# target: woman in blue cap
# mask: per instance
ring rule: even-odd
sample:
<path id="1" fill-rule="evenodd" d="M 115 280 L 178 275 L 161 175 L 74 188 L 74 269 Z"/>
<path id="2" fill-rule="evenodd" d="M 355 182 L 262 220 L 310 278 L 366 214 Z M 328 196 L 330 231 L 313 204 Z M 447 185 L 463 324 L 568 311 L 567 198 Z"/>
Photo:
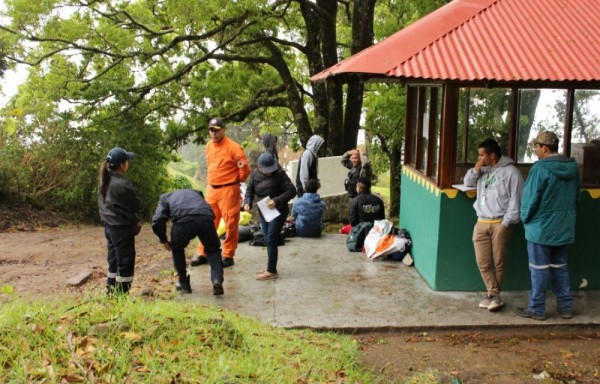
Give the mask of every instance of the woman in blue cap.
<path id="1" fill-rule="evenodd" d="M 100 174 L 100 181 L 98 193 L 98 203 L 101 220 L 104 225 L 108 248 L 108 260 L 107 291 L 109 295 L 120 293 L 127 293 L 130 289 L 134 274 L 135 260 L 135 236 L 139 233 L 141 226 L 138 214 L 140 209 L 140 201 L 133 188 L 132 183 L 122 175 L 127 172 L 130 160 L 134 158 L 135 154 L 120 147 L 115 147 L 109 151 L 101 167 Z"/>
<path id="2" fill-rule="evenodd" d="M 288 203 L 296 194 L 296 189 L 289 177 L 279 165 L 274 156 L 268 152 L 263 152 L 258 159 L 258 169 L 253 171 L 247 184 L 247 188 L 244 201 L 244 210 L 250 211 L 254 201 L 259 201 L 269 196 L 269 198 L 266 203 L 267 209 L 276 209 L 281 213 L 277 216 L 268 222 L 259 208 L 262 232 L 266 243 L 268 258 L 267 269 L 259 271 L 255 276 L 257 280 L 270 280 L 278 278 L 277 266 L 278 254 L 278 248 L 280 233 L 288 215 Z"/>

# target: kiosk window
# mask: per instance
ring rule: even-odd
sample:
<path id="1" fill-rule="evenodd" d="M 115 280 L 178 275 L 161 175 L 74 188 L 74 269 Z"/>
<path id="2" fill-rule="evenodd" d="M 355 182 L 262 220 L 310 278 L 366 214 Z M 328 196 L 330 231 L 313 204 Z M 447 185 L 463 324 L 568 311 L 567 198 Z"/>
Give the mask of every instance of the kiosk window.
<path id="1" fill-rule="evenodd" d="M 574 95 L 573 116 L 573 127 L 571 133 L 571 149 L 570 154 L 578 163 L 583 186 L 592 187 L 600 187 L 600 90 L 576 90 Z"/>

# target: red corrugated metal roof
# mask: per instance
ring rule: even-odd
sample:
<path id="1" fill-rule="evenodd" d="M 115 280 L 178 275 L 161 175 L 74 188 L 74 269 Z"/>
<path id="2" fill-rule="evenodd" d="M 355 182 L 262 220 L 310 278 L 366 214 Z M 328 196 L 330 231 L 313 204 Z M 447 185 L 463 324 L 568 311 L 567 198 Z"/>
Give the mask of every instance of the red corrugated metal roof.
<path id="1" fill-rule="evenodd" d="M 455 0 L 388 38 L 313 76 L 310 80 L 317 81 L 333 76 L 353 73 L 376 77 L 380 76 L 418 79 L 471 81 L 478 80 L 513 81 L 583 81 L 600 80 L 600 0 Z"/>

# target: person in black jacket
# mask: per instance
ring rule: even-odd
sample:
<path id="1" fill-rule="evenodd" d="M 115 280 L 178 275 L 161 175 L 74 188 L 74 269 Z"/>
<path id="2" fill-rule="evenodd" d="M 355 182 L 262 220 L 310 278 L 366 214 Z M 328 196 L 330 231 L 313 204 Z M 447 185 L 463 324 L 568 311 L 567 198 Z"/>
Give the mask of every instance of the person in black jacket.
<path id="1" fill-rule="evenodd" d="M 134 190 L 131 182 L 122 175 L 129 169 L 129 161 L 135 157 L 135 153 L 129 152 L 120 147 L 115 147 L 109 151 L 101 166 L 100 175 L 100 181 L 98 193 L 98 202 L 100 218 L 104 225 L 108 251 L 107 291 L 109 295 L 120 293 L 126 294 L 130 289 L 133 280 L 135 264 L 135 236 L 142 230 L 138 214 L 140 209 L 140 201 Z"/>
<path id="2" fill-rule="evenodd" d="M 204 247 L 211 270 L 211 280 L 214 295 L 222 295 L 224 292 L 222 284 L 224 279 L 223 274 L 223 265 L 221 259 L 220 241 L 213 223 L 215 216 L 210 206 L 204 199 L 201 192 L 189 189 L 182 189 L 161 195 L 152 222 L 152 229 L 166 249 L 172 252 L 173 263 L 178 275 L 178 282 L 175 287 L 185 293 L 191 293 L 190 277 L 187 272 L 186 266 L 185 249 L 193 238 L 198 237 Z M 171 241 L 169 242 L 166 233 L 166 223 L 169 219 L 173 222 L 171 230 Z"/>
<path id="3" fill-rule="evenodd" d="M 250 211 L 255 200 L 259 201 L 267 197 L 269 198 L 266 203 L 267 209 L 277 209 L 280 213 L 277 217 L 268 222 L 264 217 L 260 209 L 259 209 L 261 225 L 267 248 L 268 261 L 266 270 L 259 271 L 256 275 L 256 279 L 261 280 L 270 280 L 278 278 L 277 268 L 279 236 L 289 212 L 288 203 L 296 194 L 296 190 L 292 182 L 285 172 L 280 168 L 278 163 L 274 157 L 268 152 L 263 152 L 258 159 L 258 169 L 253 171 L 249 180 L 244 201 L 244 210 Z"/>
<path id="4" fill-rule="evenodd" d="M 385 219 L 385 210 L 383 200 L 370 192 L 371 185 L 369 179 L 360 179 L 357 183 L 356 190 L 358 195 L 351 200 L 350 205 L 350 223 L 352 227 L 356 226 L 359 222 L 374 222 L 374 220 L 381 220 Z"/>
<path id="5" fill-rule="evenodd" d="M 351 199 L 357 196 L 356 187 L 358 180 L 361 178 L 369 180 L 373 180 L 373 174 L 370 162 L 366 156 L 362 156 L 358 149 L 346 151 L 342 157 L 341 164 L 345 167 L 349 169 L 349 171 L 345 180 L 344 185 Z"/>

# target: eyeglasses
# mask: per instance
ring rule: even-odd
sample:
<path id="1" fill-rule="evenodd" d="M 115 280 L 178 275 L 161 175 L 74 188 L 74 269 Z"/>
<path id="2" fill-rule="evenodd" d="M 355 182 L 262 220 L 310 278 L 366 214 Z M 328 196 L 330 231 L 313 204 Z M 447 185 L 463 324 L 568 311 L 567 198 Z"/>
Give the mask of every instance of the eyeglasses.
<path id="1" fill-rule="evenodd" d="M 212 127 L 208 129 L 210 132 L 215 133 L 220 131 L 222 129 L 212 128 Z"/>

